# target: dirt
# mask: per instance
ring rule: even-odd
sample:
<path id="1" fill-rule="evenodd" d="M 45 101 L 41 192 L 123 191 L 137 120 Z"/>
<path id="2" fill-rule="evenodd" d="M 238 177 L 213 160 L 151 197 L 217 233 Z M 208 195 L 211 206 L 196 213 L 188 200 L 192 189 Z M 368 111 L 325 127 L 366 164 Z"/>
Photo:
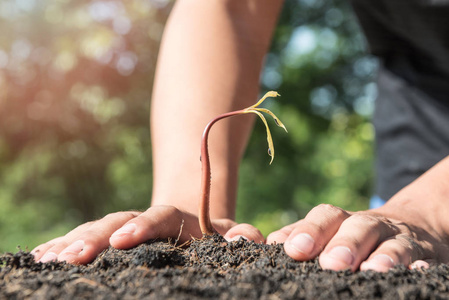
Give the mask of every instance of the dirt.
<path id="1" fill-rule="evenodd" d="M 58 262 L 36 263 L 28 252 L 7 253 L 0 256 L 0 299 L 182 299 L 449 299 L 449 266 L 443 264 L 432 266 L 426 270 L 409 270 L 403 266 L 397 267 L 386 273 L 345 271 L 339 272 L 321 270 L 317 261 L 299 262 L 294 261 L 285 254 L 281 245 L 263 245 L 241 240 L 228 243 L 219 235 L 207 239 L 195 240 L 184 246 L 175 246 L 173 242 L 153 241 L 128 250 L 107 249 L 93 262 L 85 267 Z"/>

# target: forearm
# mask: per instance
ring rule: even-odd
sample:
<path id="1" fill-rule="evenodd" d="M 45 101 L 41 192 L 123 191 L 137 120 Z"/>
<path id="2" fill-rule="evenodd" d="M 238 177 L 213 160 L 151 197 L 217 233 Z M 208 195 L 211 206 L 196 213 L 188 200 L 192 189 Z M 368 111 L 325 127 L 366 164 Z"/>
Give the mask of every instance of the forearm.
<path id="1" fill-rule="evenodd" d="M 151 119 L 154 173 L 153 196 L 152 205 L 169 204 L 188 211 L 196 213 L 197 205 L 200 195 L 200 179 L 201 165 L 199 161 L 201 134 L 208 121 L 219 114 L 251 105 L 257 99 L 260 72 L 264 55 L 267 50 L 281 1 L 209 1 L 183 0 L 177 2 L 167 25 L 162 44 L 157 69 L 152 102 Z M 234 217 L 238 167 L 242 155 L 252 126 L 252 118 L 244 117 L 226 120 L 214 126 L 209 140 L 212 170 L 211 217 Z"/>

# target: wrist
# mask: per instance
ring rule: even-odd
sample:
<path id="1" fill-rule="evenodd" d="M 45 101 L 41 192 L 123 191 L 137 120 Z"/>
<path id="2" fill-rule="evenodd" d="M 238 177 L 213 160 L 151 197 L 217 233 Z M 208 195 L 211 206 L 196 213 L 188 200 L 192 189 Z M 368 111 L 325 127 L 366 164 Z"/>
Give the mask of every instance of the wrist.
<path id="1" fill-rule="evenodd" d="M 438 235 L 439 238 L 449 242 L 449 222 L 447 222 L 447 217 L 449 213 L 449 185 L 446 183 L 449 182 L 449 158 L 445 158 L 413 182 L 401 190 L 388 201 L 387 204 L 377 210 L 384 215 L 390 216 L 394 213 L 396 219 L 402 220 L 407 219 L 409 224 L 414 224 L 434 235 Z"/>
<path id="2" fill-rule="evenodd" d="M 169 179 L 164 180 L 161 172 L 159 176 L 155 176 L 151 206 L 166 205 L 173 206 L 183 211 L 188 212 L 194 215 L 198 215 L 200 196 L 200 174 L 200 166 L 193 171 L 186 174 L 170 174 Z M 229 168 L 217 168 L 217 170 L 213 169 L 212 176 L 210 203 L 210 215 L 212 219 L 220 219 L 224 218 L 233 220 L 235 217 L 237 174 Z M 180 166 L 179 170 L 185 169 Z"/>

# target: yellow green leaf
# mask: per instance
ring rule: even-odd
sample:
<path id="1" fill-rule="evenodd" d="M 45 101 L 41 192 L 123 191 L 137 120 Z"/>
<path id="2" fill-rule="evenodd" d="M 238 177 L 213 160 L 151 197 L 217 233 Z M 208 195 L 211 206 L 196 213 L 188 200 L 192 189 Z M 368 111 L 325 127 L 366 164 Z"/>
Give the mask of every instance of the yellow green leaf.
<path id="1" fill-rule="evenodd" d="M 266 113 L 273 117 L 274 121 L 275 121 L 276 125 L 282 128 L 287 132 L 288 132 L 285 126 L 275 114 L 269 110 L 264 108 L 255 108 L 255 110 Z"/>
<path id="2" fill-rule="evenodd" d="M 241 111 L 244 113 L 253 113 L 258 115 L 262 120 L 265 125 L 267 133 L 268 149 L 268 153 L 271 158 L 270 165 L 274 158 L 274 145 L 269 127 L 267 122 L 262 112 L 272 116 L 276 125 L 282 128 L 287 132 L 288 132 L 285 126 L 276 115 L 269 110 L 265 108 L 259 108 L 258 106 L 264 102 L 266 98 L 271 97 L 276 97 L 281 95 L 275 91 L 269 91 L 255 104 Z"/>
<path id="3" fill-rule="evenodd" d="M 254 113 L 258 115 L 261 119 L 265 125 L 267 134 L 268 149 L 268 153 L 271 158 L 270 164 L 271 164 L 274 158 L 274 154 L 275 154 L 274 150 L 274 146 L 270 130 L 267 122 L 263 114 L 258 111 L 254 109 L 248 109 L 244 111 L 246 112 L 244 113 Z"/>
<path id="4" fill-rule="evenodd" d="M 276 97 L 281 95 L 275 91 L 269 91 L 255 104 L 247 108 L 248 109 L 255 108 L 259 106 L 261 104 L 267 99 L 265 98 L 272 97 Z"/>

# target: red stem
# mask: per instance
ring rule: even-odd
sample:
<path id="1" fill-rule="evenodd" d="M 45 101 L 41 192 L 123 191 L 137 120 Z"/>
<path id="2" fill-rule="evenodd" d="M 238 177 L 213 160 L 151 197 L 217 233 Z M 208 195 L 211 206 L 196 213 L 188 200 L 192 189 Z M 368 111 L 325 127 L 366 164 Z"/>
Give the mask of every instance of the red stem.
<path id="1" fill-rule="evenodd" d="M 243 110 L 239 110 L 220 115 L 210 121 L 206 126 L 202 135 L 201 150 L 202 173 L 201 186 L 201 197 L 199 205 L 199 224 L 203 235 L 213 235 L 216 231 L 211 224 L 210 213 L 210 200 L 211 178 L 211 172 L 209 155 L 208 146 L 208 138 L 209 132 L 212 126 L 218 121 L 225 118 L 235 116 L 243 113 Z"/>

